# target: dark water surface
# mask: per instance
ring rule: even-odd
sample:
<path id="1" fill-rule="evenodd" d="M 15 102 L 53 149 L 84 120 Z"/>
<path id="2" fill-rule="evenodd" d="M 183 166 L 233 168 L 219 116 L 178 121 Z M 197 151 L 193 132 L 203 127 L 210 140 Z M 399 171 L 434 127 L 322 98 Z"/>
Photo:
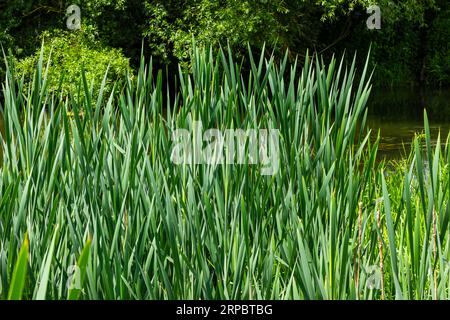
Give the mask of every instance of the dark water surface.
<path id="1" fill-rule="evenodd" d="M 416 133 L 423 133 L 423 110 L 426 108 L 430 124 L 430 131 L 433 141 L 435 142 L 440 131 L 441 135 L 441 141 L 444 143 L 450 130 L 450 89 L 444 90 L 428 90 L 421 92 L 417 90 L 407 89 L 384 90 L 379 89 L 375 89 L 372 93 L 369 103 L 369 110 L 368 125 L 372 132 L 373 139 L 375 139 L 379 129 L 381 137 L 379 149 L 379 158 L 390 159 L 398 159 L 404 157 L 410 150 L 413 138 Z M 4 133 L 3 122 L 0 114 L 0 133 Z M 0 148 L 0 161 L 2 158 L 2 148 Z"/>
<path id="2" fill-rule="evenodd" d="M 441 142 L 445 142 L 450 129 L 450 90 L 434 90 L 430 89 L 423 92 L 417 90 L 407 89 L 383 90 L 377 89 L 372 94 L 369 103 L 369 111 L 368 126 L 373 132 L 375 139 L 379 129 L 381 138 L 379 149 L 379 154 L 380 158 L 391 159 L 397 159 L 405 156 L 405 153 L 409 153 L 415 133 L 424 133 L 423 116 L 424 109 L 426 109 L 429 121 L 431 138 L 435 143 L 440 131 L 441 137 Z"/>

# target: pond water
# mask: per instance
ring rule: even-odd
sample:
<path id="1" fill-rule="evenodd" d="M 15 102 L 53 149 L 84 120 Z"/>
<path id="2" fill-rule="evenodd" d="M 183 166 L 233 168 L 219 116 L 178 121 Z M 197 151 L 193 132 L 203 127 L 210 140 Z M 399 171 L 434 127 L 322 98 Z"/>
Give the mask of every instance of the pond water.
<path id="1" fill-rule="evenodd" d="M 426 108 L 429 121 L 431 138 L 435 142 L 440 131 L 441 136 L 441 141 L 445 142 L 450 129 L 450 90 L 427 90 L 423 92 L 416 91 L 409 89 L 382 90 L 378 89 L 373 92 L 369 104 L 369 109 L 368 126 L 373 132 L 371 137 L 376 138 L 379 129 L 381 139 L 379 147 L 379 157 L 387 159 L 397 159 L 403 157 L 409 153 L 415 133 L 424 133 L 423 118 L 423 110 Z"/>
<path id="2" fill-rule="evenodd" d="M 420 92 L 409 89 L 382 90 L 378 89 L 373 91 L 369 103 L 369 110 L 368 125 L 372 132 L 372 138 L 375 140 L 379 129 L 381 138 L 379 149 L 379 159 L 399 159 L 409 153 L 414 135 L 423 132 L 423 111 L 426 107 L 430 125 L 430 132 L 434 143 L 440 131 L 442 140 L 444 143 L 450 130 L 450 90 L 427 90 L 424 92 Z M 3 122 L 0 114 L 0 132 L 4 133 Z M 0 161 L 2 158 L 2 151 L 0 147 Z"/>

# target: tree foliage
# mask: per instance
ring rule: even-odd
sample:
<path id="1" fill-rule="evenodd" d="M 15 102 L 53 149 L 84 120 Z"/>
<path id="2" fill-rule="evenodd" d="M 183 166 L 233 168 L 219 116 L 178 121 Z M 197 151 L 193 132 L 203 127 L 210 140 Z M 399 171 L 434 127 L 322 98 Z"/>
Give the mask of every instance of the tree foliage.
<path id="1" fill-rule="evenodd" d="M 40 45 L 43 32 L 65 29 L 66 9 L 70 4 L 80 5 L 82 13 L 82 29 L 97 41 L 99 46 L 121 48 L 132 64 L 137 66 L 142 46 L 146 55 L 152 55 L 158 63 L 170 63 L 178 61 L 188 61 L 193 37 L 199 46 L 208 45 L 215 47 L 229 44 L 235 54 L 245 51 L 248 43 L 257 50 L 264 45 L 271 49 L 283 51 L 289 47 L 292 57 L 303 55 L 307 49 L 315 50 L 326 55 L 345 49 L 364 51 L 372 44 L 374 59 L 381 82 L 392 83 L 405 83 L 426 82 L 449 83 L 449 66 L 448 31 L 450 27 L 448 0 L 240 0 L 29 0 L 17 1 L 7 0 L 0 4 L 0 42 L 18 58 L 31 56 Z M 365 22 L 367 18 L 366 8 L 376 3 L 382 8 L 382 30 L 367 30 Z"/>

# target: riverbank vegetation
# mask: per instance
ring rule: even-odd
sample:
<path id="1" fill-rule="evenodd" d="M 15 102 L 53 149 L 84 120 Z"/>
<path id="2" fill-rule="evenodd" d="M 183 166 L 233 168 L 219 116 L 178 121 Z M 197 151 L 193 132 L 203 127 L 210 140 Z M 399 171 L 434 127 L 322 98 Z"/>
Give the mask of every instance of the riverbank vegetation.
<path id="1" fill-rule="evenodd" d="M 449 177 L 450 141 L 445 135 L 431 136 L 428 116 L 445 121 L 449 113 L 426 96 L 426 87 L 443 90 L 450 85 L 450 9 L 448 0 L 378 0 L 313 1 L 295 0 L 131 0 L 15 1 L 0 2 L 0 40 L 4 58 L 0 65 L 0 299 L 419 299 L 450 299 L 450 181 Z M 239 132 L 247 130 L 277 130 L 277 147 L 270 150 L 278 163 L 272 175 L 265 174 L 266 163 L 251 161 L 221 164 L 210 163 L 178 164 L 173 161 L 174 131 L 184 128 L 196 142 L 195 124 L 200 121 L 205 129 Z M 387 162 L 379 155 L 380 133 L 370 131 L 368 109 L 374 88 L 391 87 L 392 97 L 386 94 L 370 107 L 387 118 L 420 117 L 424 124 L 401 159 Z M 381 8 L 381 29 L 369 30 L 367 7 L 376 4 Z M 416 108 L 402 97 L 400 87 L 419 93 Z M 67 7 L 78 4 L 81 15 L 74 19 Z M 248 140 L 243 154 L 253 154 Z"/>
<path id="2" fill-rule="evenodd" d="M 2 137 L 3 158 L 0 169 L 0 298 L 51 299 L 374 299 L 449 299 L 449 176 L 450 147 L 448 143 L 432 146 L 425 114 L 425 133 L 414 141 L 414 152 L 393 170 L 376 161 L 377 143 L 371 142 L 365 124 L 371 88 L 371 69 L 358 70 L 343 59 L 326 61 L 317 55 L 309 55 L 300 63 L 289 63 L 287 56 L 279 63 L 271 56 L 258 59 L 249 51 L 250 70 L 248 74 L 234 61 L 230 50 L 211 51 L 194 48 L 190 71 L 179 70 L 177 91 L 170 94 L 163 89 L 163 71 L 153 71 L 152 61 L 142 60 L 136 76 L 127 78 L 104 96 L 107 73 L 97 95 L 82 71 L 78 88 L 83 94 L 65 96 L 48 90 L 49 80 L 42 54 L 38 62 L 32 84 L 24 95 L 24 82 L 14 74 L 14 61 L 10 60 L 3 88 L 5 96 L 1 106 L 5 131 Z M 196 119 L 211 128 L 278 128 L 280 135 L 280 169 L 274 176 L 263 176 L 259 165 L 175 165 L 170 159 L 173 143 L 170 133 L 176 128 L 190 128 Z"/>

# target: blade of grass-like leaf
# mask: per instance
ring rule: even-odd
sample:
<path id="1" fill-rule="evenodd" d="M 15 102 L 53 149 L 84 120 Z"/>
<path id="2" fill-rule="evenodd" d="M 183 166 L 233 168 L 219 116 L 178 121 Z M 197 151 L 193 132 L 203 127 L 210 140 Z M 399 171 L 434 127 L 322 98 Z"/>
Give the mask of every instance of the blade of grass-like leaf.
<path id="1" fill-rule="evenodd" d="M 382 184 L 383 198 L 386 216 L 386 222 L 388 233 L 391 266 L 392 266 L 394 284 L 395 288 L 395 293 L 396 299 L 403 299 L 403 297 L 399 283 L 398 276 L 398 265 L 397 250 L 396 246 L 394 226 L 391 214 L 391 210 L 390 203 L 389 194 L 387 190 L 386 181 L 385 182 L 384 172 L 382 172 L 381 175 L 382 180 Z"/>
<path id="2" fill-rule="evenodd" d="M 43 261 L 42 267 L 40 273 L 40 280 L 38 289 L 36 294 L 34 298 L 37 300 L 44 300 L 46 297 L 47 287 L 49 278 L 51 263 L 52 263 L 54 250 L 57 237 L 59 228 L 58 224 L 55 228 L 50 247 L 47 252 Z"/>
<path id="3" fill-rule="evenodd" d="M 14 269 L 8 295 L 8 300 L 21 300 L 25 284 L 28 266 L 29 242 L 27 234 L 25 234 L 24 240 L 21 247 Z"/>
<path id="4" fill-rule="evenodd" d="M 91 239 L 89 238 L 83 248 L 76 265 L 75 274 L 72 280 L 70 287 L 68 291 L 68 295 L 67 300 L 79 300 L 83 285 L 86 274 L 87 263 L 88 263 L 91 245 Z"/>

